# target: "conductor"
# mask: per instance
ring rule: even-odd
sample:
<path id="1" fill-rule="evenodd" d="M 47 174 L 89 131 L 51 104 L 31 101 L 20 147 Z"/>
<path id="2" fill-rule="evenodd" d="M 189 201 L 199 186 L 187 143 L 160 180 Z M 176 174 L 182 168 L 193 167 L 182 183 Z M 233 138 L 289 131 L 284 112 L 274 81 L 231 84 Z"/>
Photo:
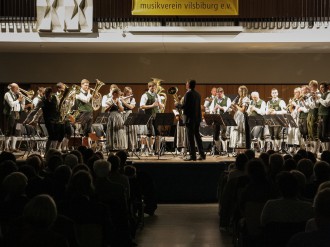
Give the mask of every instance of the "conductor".
<path id="1" fill-rule="evenodd" d="M 199 93 L 195 90 L 196 80 L 191 80 L 186 82 L 186 87 L 187 91 L 184 97 L 184 101 L 182 105 L 177 104 L 177 107 L 183 109 L 183 114 L 182 116 L 183 122 L 186 126 L 188 137 L 189 148 L 189 152 L 190 156 L 188 156 L 183 160 L 188 161 L 203 160 L 207 159 L 203 150 L 202 141 L 199 131 L 200 123 L 202 121 L 201 106 L 201 97 Z M 196 140 L 199 156 L 200 157 L 196 158 L 195 140 Z"/>

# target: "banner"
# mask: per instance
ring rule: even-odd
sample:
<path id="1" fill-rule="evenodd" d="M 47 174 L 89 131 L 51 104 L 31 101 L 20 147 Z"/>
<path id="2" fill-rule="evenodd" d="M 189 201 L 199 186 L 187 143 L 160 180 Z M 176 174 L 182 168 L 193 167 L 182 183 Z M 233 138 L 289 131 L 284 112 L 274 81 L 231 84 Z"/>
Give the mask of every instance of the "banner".
<path id="1" fill-rule="evenodd" d="M 201 16 L 234 15 L 238 15 L 238 0 L 173 0 L 132 0 L 132 15 L 159 16 Z"/>

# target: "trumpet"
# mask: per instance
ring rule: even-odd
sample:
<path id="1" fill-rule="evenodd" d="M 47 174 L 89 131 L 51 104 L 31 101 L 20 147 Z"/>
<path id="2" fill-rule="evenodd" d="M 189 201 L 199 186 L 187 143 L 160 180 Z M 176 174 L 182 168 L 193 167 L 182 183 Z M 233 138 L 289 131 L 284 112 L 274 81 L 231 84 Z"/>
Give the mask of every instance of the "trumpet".
<path id="1" fill-rule="evenodd" d="M 21 96 L 22 97 L 27 101 L 31 103 L 32 103 L 32 99 L 34 95 L 35 94 L 33 90 L 25 90 L 21 88 L 19 88 L 19 91 L 18 91 Z"/>

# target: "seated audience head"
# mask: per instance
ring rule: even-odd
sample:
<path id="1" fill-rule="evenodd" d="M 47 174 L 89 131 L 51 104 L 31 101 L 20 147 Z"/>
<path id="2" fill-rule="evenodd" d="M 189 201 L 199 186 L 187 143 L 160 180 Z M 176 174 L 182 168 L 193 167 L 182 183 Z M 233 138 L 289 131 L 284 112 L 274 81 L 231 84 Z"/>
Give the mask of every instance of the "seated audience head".
<path id="1" fill-rule="evenodd" d="M 307 151 L 304 149 L 299 149 L 296 154 L 302 155 L 300 156 L 303 158 L 307 158 Z"/>
<path id="2" fill-rule="evenodd" d="M 18 171 L 18 168 L 15 162 L 11 160 L 6 160 L 8 161 L 2 161 L 4 162 L 0 163 L 0 184 L 1 184 L 4 178 L 8 175 L 14 172 Z"/>
<path id="3" fill-rule="evenodd" d="M 89 167 L 87 165 L 83 164 L 79 164 L 73 168 L 72 171 L 72 175 L 73 175 L 79 171 L 86 171 L 90 173 L 91 171 Z"/>
<path id="4" fill-rule="evenodd" d="M 136 169 L 135 167 L 130 165 L 126 165 L 124 168 L 124 173 L 127 177 L 132 178 L 136 176 Z"/>
<path id="5" fill-rule="evenodd" d="M 307 152 L 307 159 L 310 159 L 311 160 L 313 164 L 315 164 L 317 160 L 316 158 L 316 154 L 312 153 L 314 152 L 308 151 Z"/>
<path id="6" fill-rule="evenodd" d="M 315 219 L 318 229 L 323 230 L 323 229 L 328 230 L 330 226 L 330 188 L 326 188 L 317 193 L 314 203 Z"/>
<path id="7" fill-rule="evenodd" d="M 82 154 L 87 150 L 87 147 L 86 146 L 82 146 L 82 145 L 78 147 L 77 150 L 78 151 Z"/>
<path id="8" fill-rule="evenodd" d="M 63 165 L 63 161 L 62 156 L 59 156 L 55 155 L 51 157 L 50 157 L 47 163 L 47 167 L 48 171 L 53 172 L 57 169 L 56 168 L 62 165 Z"/>
<path id="9" fill-rule="evenodd" d="M 36 173 L 39 174 L 43 167 L 43 164 L 41 159 L 37 156 L 29 156 L 26 161 L 26 165 L 33 167 Z"/>
<path id="10" fill-rule="evenodd" d="M 51 158 L 54 156 L 58 156 L 61 157 L 61 152 L 60 152 L 56 149 L 51 148 L 51 149 L 48 150 L 45 156 L 45 161 L 47 166 L 50 159 Z"/>
<path id="11" fill-rule="evenodd" d="M 284 169 L 282 170 L 287 171 L 295 170 L 297 166 L 296 161 L 292 158 L 288 158 L 290 159 L 286 159 L 284 162 L 284 167 L 283 167 Z"/>
<path id="12" fill-rule="evenodd" d="M 103 160 L 98 160 L 94 162 L 93 169 L 96 177 L 99 178 L 104 178 L 108 177 L 109 173 L 111 169 L 111 163 L 107 161 Z"/>
<path id="13" fill-rule="evenodd" d="M 77 150 L 73 150 L 69 153 L 75 155 L 78 159 L 78 164 L 83 163 L 83 157 L 81 152 Z"/>
<path id="14" fill-rule="evenodd" d="M 277 153 L 273 153 L 275 154 L 271 154 L 269 160 L 269 172 L 272 177 L 277 175 L 277 174 L 283 170 L 284 160 L 282 155 Z"/>
<path id="15" fill-rule="evenodd" d="M 68 186 L 68 190 L 69 194 L 78 194 L 86 196 L 90 196 L 92 195 L 94 191 L 93 180 L 91 174 L 87 171 L 79 170 L 81 171 L 79 171 L 73 175 Z"/>
<path id="16" fill-rule="evenodd" d="M 276 176 L 276 180 L 279 190 L 284 198 L 296 198 L 299 192 L 298 181 L 295 176 L 291 173 L 286 171 L 282 171 Z"/>
<path id="17" fill-rule="evenodd" d="M 308 184 L 310 180 L 310 179 L 313 174 L 313 164 L 311 160 L 307 159 L 301 159 L 297 164 L 297 170 L 301 171 L 305 176 L 307 181 Z"/>
<path id="18" fill-rule="evenodd" d="M 94 153 L 93 149 L 89 148 L 88 148 L 82 153 L 83 155 L 83 159 L 84 163 L 88 164 L 87 163 L 88 161 L 92 156 L 93 158 Z"/>
<path id="19" fill-rule="evenodd" d="M 16 196 L 20 195 L 25 194 L 25 189 L 27 185 L 28 181 L 28 179 L 23 173 L 19 172 L 14 172 L 5 177 L 5 178 L 2 183 L 2 186 L 7 195 L 12 196 Z"/>
<path id="20" fill-rule="evenodd" d="M 317 181 L 329 181 L 330 179 L 330 166 L 327 162 L 321 161 L 319 161 L 315 163 L 314 168 L 314 174 Z"/>
<path id="21" fill-rule="evenodd" d="M 294 175 L 298 182 L 298 183 L 300 194 L 304 192 L 306 184 L 306 179 L 305 175 L 301 172 L 297 170 L 291 170 L 290 173 Z"/>
<path id="22" fill-rule="evenodd" d="M 16 162 L 16 158 L 14 154 L 10 152 L 4 151 L 3 150 L 0 154 L 0 163 L 4 162 L 5 161 L 10 160 L 14 162 L 15 164 Z"/>
<path id="23" fill-rule="evenodd" d="M 265 181 L 266 177 L 266 173 L 265 166 L 262 160 L 260 159 L 252 159 L 247 162 L 247 174 L 249 177 L 251 182 L 254 182 Z"/>
<path id="24" fill-rule="evenodd" d="M 66 165 L 59 165 L 55 170 L 54 174 L 54 178 L 58 181 L 64 184 L 67 184 L 71 178 L 72 172 L 70 167 Z"/>
<path id="25" fill-rule="evenodd" d="M 53 224 L 55 221 L 57 217 L 57 209 L 56 205 L 54 201 L 50 196 L 45 194 L 41 194 L 41 195 L 36 196 L 29 201 L 26 205 L 23 212 L 23 219 L 28 223 L 33 226 L 37 228 L 45 229 L 49 229 Z"/>
<path id="26" fill-rule="evenodd" d="M 37 176 L 37 174 L 34 168 L 31 166 L 25 164 L 25 165 L 20 166 L 19 168 L 19 172 L 23 173 L 28 179 L 29 181 Z"/>
<path id="27" fill-rule="evenodd" d="M 120 158 L 121 163 L 121 167 L 124 167 L 126 164 L 127 159 L 128 155 L 126 151 L 122 150 L 121 150 L 117 152 L 116 155 L 117 156 Z"/>
<path id="28" fill-rule="evenodd" d="M 114 155 L 110 155 L 107 160 L 111 163 L 111 172 L 114 172 L 119 171 L 120 167 L 120 158 L 118 156 Z"/>
<path id="29" fill-rule="evenodd" d="M 297 153 L 293 155 L 293 159 L 296 161 L 297 165 L 299 161 L 303 159 L 305 159 L 301 154 Z"/>
<path id="30" fill-rule="evenodd" d="M 264 152 L 262 152 L 259 156 L 259 157 L 264 163 L 266 170 L 267 171 L 269 167 L 269 154 Z"/>
<path id="31" fill-rule="evenodd" d="M 248 161 L 249 160 L 247 156 L 245 155 L 247 154 L 241 153 L 237 155 L 235 163 L 236 169 L 240 170 L 241 171 L 245 171 L 246 164 Z"/>
<path id="32" fill-rule="evenodd" d="M 78 163 L 78 157 L 76 155 L 72 154 L 67 154 L 64 159 L 64 164 L 70 167 L 71 168 L 75 167 Z"/>
<path id="33" fill-rule="evenodd" d="M 250 160 L 254 158 L 255 158 L 255 151 L 251 149 L 247 149 L 244 153 L 248 158 Z"/>
<path id="34" fill-rule="evenodd" d="M 321 160 L 324 161 L 328 162 L 330 165 L 330 151 L 328 150 L 326 150 L 322 152 L 321 156 Z"/>

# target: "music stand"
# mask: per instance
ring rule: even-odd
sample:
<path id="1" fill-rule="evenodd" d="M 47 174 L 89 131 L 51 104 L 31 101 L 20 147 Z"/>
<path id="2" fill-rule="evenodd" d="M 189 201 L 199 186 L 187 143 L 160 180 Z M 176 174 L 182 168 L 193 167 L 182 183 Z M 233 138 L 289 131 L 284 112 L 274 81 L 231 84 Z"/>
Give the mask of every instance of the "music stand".
<path id="1" fill-rule="evenodd" d="M 298 128 L 298 127 L 295 121 L 291 115 L 289 114 L 285 114 L 284 116 L 287 122 L 291 128 Z"/>
<path id="2" fill-rule="evenodd" d="M 264 115 L 265 120 L 265 124 L 269 126 L 270 127 L 282 127 L 282 137 L 281 146 L 279 152 L 283 152 L 288 153 L 286 149 L 285 151 L 284 144 L 285 144 L 284 139 L 285 127 L 286 129 L 289 125 L 286 120 L 283 114 L 275 114 L 273 115 Z"/>
<path id="3" fill-rule="evenodd" d="M 147 114 L 143 113 L 130 113 L 126 120 L 125 120 L 124 124 L 127 128 L 127 135 L 128 137 L 127 142 L 128 146 L 127 147 L 127 151 L 129 151 L 129 136 L 130 132 L 129 130 L 129 126 L 140 125 L 147 125 L 150 120 L 152 116 L 152 115 Z M 139 155 L 132 149 L 132 154 L 133 154 L 139 158 L 137 159 L 140 159 Z"/>
<path id="4" fill-rule="evenodd" d="M 254 128 L 260 126 L 261 128 L 259 133 L 260 135 L 264 135 L 263 129 L 265 124 L 265 120 L 263 116 L 261 115 L 257 115 L 253 116 L 248 116 L 247 119 L 249 127 L 249 133 L 251 137 L 253 134 Z M 254 149 L 254 143 L 257 143 L 258 148 L 260 148 L 259 143 L 257 137 L 256 139 L 253 139 L 251 143 L 252 145 L 251 147 Z M 254 138 L 254 136 L 252 137 Z M 252 143 L 253 141 L 253 144 Z"/>
<path id="5" fill-rule="evenodd" d="M 216 125 L 220 125 L 218 126 L 224 125 L 224 123 L 220 115 L 221 114 L 206 114 L 205 113 L 204 118 L 205 121 L 208 126 L 212 126 L 213 131 L 212 138 L 213 147 L 212 148 L 211 153 L 214 157 L 215 153 L 216 149 L 220 155 L 221 151 L 220 149 L 219 151 L 215 144 L 214 135 L 214 126 Z"/>
<path id="6" fill-rule="evenodd" d="M 106 112 L 104 113 L 100 113 L 97 117 L 95 121 L 95 123 L 101 124 L 105 125 L 103 124 L 107 125 L 108 121 L 108 119 L 110 112 Z"/>
<path id="7" fill-rule="evenodd" d="M 175 116 L 174 113 L 156 113 L 156 116 L 154 122 L 154 126 L 158 127 L 159 126 L 172 126 L 174 121 Z M 165 142 L 162 137 L 162 133 L 160 130 L 160 139 L 161 143 L 160 148 L 158 152 L 158 159 L 160 159 L 160 157 L 161 153 L 165 153 L 166 146 L 166 142 Z"/>

